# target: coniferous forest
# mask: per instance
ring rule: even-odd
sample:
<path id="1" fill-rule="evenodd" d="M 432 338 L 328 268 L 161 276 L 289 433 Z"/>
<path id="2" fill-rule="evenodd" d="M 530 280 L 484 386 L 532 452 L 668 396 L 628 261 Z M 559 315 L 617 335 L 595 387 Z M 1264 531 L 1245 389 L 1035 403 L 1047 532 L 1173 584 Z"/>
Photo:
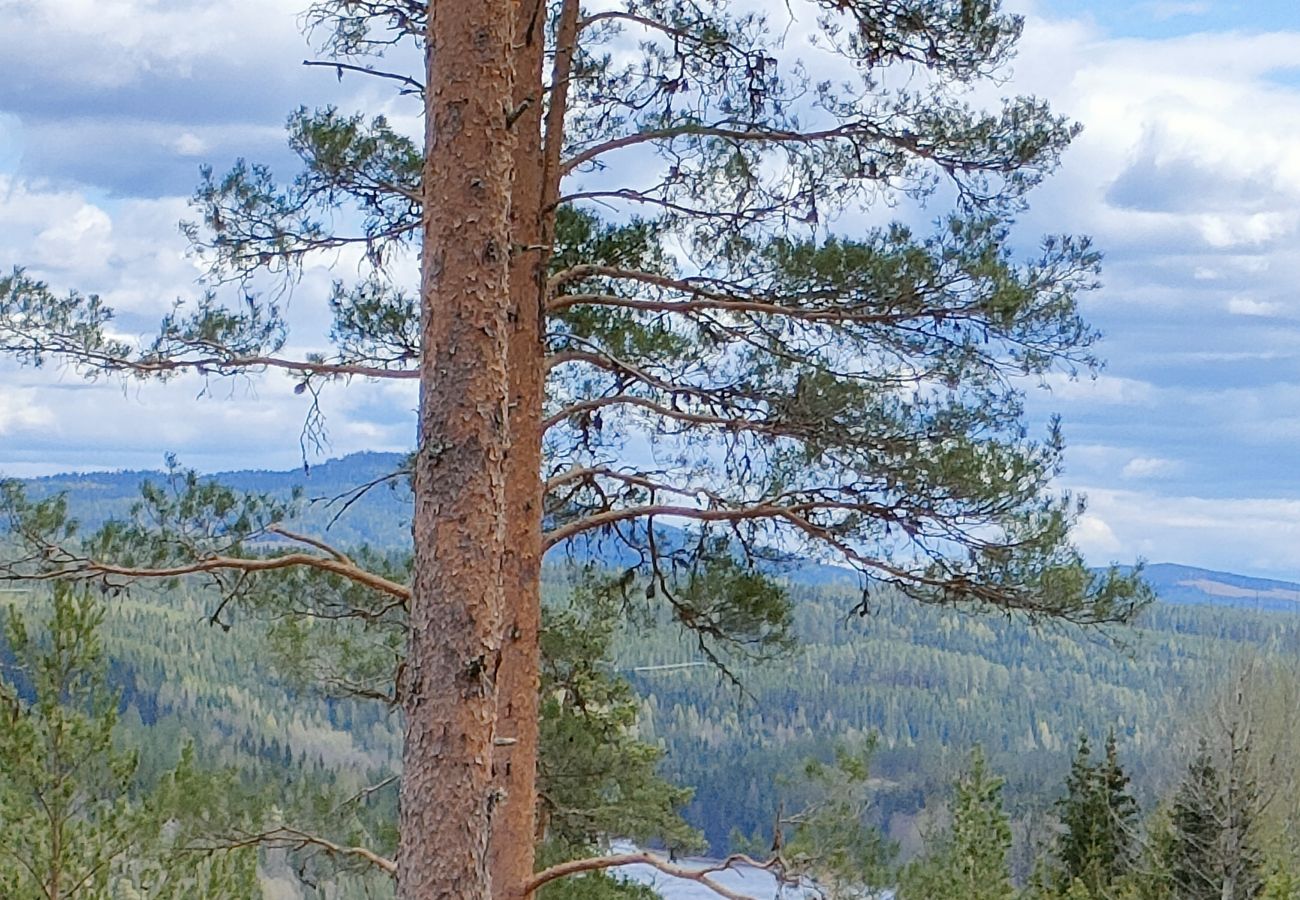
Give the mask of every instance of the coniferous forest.
<path id="1" fill-rule="evenodd" d="M 767 850 L 778 832 L 797 847 L 807 810 L 823 810 L 828 795 L 857 798 L 822 827 L 838 835 L 850 820 L 864 826 L 849 872 L 897 887 L 899 897 L 1210 897 L 1230 865 L 1244 865 L 1241 897 L 1286 896 L 1296 868 L 1290 841 L 1299 771 L 1287 749 L 1300 688 L 1300 615 L 1284 610 L 1156 601 L 1132 626 L 1110 632 L 924 607 L 881 591 L 865 612 L 847 573 L 822 566 L 793 566 L 784 576 L 792 598 L 789 645 L 760 659 L 738 646 L 704 653 L 695 634 L 645 602 L 643 582 L 610 591 L 625 569 L 587 549 L 555 554 L 546 571 L 543 791 L 554 824 L 555 858 L 626 839 L 684 856 Z M 52 620 L 47 587 L 13 589 L 4 667 L 13 707 L 48 712 L 31 673 L 41 670 L 39 654 L 71 636 L 92 642 L 94 650 L 68 661 L 89 692 L 63 698 L 89 717 L 108 765 L 122 766 L 110 799 L 140 814 L 169 799 L 168 818 L 214 855 L 199 868 L 169 869 L 186 891 L 203 882 L 215 897 L 241 877 L 278 897 L 313 887 L 323 897 L 373 896 L 388 880 L 331 847 L 382 846 L 393 837 L 401 727 L 389 704 L 315 681 L 309 635 L 267 616 L 218 612 L 219 598 L 177 584 L 121 593 L 57 588 Z M 360 456 L 297 473 L 230 473 L 221 480 L 289 494 L 308 485 L 323 516 L 350 480 L 365 483 L 401 458 Z M 64 497 L 87 524 L 125 514 L 143 473 L 38 479 L 25 486 L 33 496 Z M 400 486 L 358 500 L 335 526 L 378 551 L 408 513 L 410 497 Z M 174 865 L 168 847 L 131 834 L 119 845 L 121 869 L 104 869 L 105 877 L 137 880 Z M 1196 836 L 1233 819 L 1241 849 L 1214 858 L 1225 838 Z M 809 833 L 803 865 L 825 878 L 826 854 Z M 31 745 L 11 736 L 9 766 L 31 756 Z M 256 835 L 260 849 L 236 848 L 232 837 Z M 107 896 L 127 896 L 124 880 L 111 880 Z M 1203 869 L 1216 887 L 1192 887 Z M 331 845 L 304 844 L 299 831 Z"/>

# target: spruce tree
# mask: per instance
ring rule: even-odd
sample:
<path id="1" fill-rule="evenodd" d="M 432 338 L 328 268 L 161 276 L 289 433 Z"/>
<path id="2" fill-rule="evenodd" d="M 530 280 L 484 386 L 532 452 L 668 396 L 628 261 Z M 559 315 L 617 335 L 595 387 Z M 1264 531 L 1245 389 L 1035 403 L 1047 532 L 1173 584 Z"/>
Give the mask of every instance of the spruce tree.
<path id="1" fill-rule="evenodd" d="M 532 869 L 539 720 L 540 565 L 545 550 L 601 542 L 634 561 L 628 594 L 666 606 L 711 655 L 720 642 L 760 651 L 782 640 L 784 595 L 769 576 L 793 552 L 835 559 L 861 573 L 864 611 L 882 584 L 924 603 L 972 605 L 1085 623 L 1125 621 L 1146 596 L 1130 574 L 1090 572 L 1068 538 L 1080 504 L 1051 490 L 1063 443 L 1055 423 L 1032 438 L 1022 418 L 1025 380 L 1094 369 L 1096 334 L 1079 318 L 1077 296 L 1094 285 L 1099 257 L 1086 239 L 1053 235 L 1031 254 L 1012 246 L 1012 220 L 1078 130 L 1032 96 L 972 107 L 970 89 L 1005 70 L 1023 25 L 993 0 L 815 0 L 817 46 L 789 47 L 783 25 L 730 0 L 630 0 L 585 10 L 578 0 L 472 3 L 461 0 L 317 0 L 306 17 L 332 71 L 376 75 L 419 103 L 425 126 L 417 140 L 382 117 L 304 108 L 289 118 L 290 139 L 303 171 L 284 184 L 256 163 L 202 178 L 189 237 L 208 268 L 206 293 L 168 314 L 152 338 L 124 341 L 96 296 L 60 294 L 18 271 L 0 281 L 0 349 L 26 363 L 67 362 L 90 374 L 148 378 L 287 372 L 308 404 L 308 437 L 320 437 L 322 396 L 353 378 L 412 379 L 423 389 L 411 467 L 415 486 L 413 567 L 348 552 L 295 529 L 285 510 L 253 497 L 223 501 L 202 486 L 177 498 L 149 497 L 139 518 L 84 541 L 10 492 L 13 533 L 22 547 L 10 575 L 103 578 L 200 577 L 212 583 L 216 613 L 231 603 L 400 635 L 396 651 L 365 671 L 369 694 L 388 697 L 406 713 L 399 892 L 483 900 L 491 868 L 499 897 L 519 896 Z M 349 252 L 360 268 L 317 302 L 335 317 L 329 343 L 298 355 L 268 278 L 293 277 L 322 253 Z M 835 223 L 890 200 L 954 199 L 931 233 L 898 224 L 846 232 Z M 423 72 L 382 71 L 384 53 L 400 43 L 422 51 Z M 563 210 L 586 222 L 587 239 L 562 246 Z M 665 519 L 690 525 L 683 540 L 656 540 Z M 419 248 L 419 289 L 396 274 Z"/>
<path id="2" fill-rule="evenodd" d="M 1264 860 L 1255 835 L 1260 809 L 1259 794 L 1248 769 L 1248 747 L 1238 742 L 1236 732 L 1230 728 L 1226 768 L 1217 763 L 1207 741 L 1203 739 L 1175 796 L 1172 814 L 1172 826 L 1175 838 L 1171 858 L 1171 872 L 1178 900 L 1254 900 L 1264 889 Z"/>
<path id="3" fill-rule="evenodd" d="M 1105 874 L 1112 883 L 1131 869 L 1135 859 L 1137 843 L 1136 839 L 1139 810 L 1137 803 L 1130 792 L 1130 779 L 1119 763 L 1117 738 L 1113 727 L 1108 734 L 1105 746 L 1105 755 L 1097 770 L 1098 788 L 1104 799 L 1109 827 L 1105 834 L 1105 845 L 1102 851 L 1104 859 L 1110 862 Z"/>
<path id="4" fill-rule="evenodd" d="M 1206 741 L 1202 739 L 1174 798 L 1171 820 L 1175 841 L 1171 858 L 1171 872 L 1179 900 L 1219 900 L 1222 892 L 1217 873 L 1223 824 L 1220 818 L 1220 789 L 1219 774 Z"/>
<path id="5" fill-rule="evenodd" d="M 1057 805 L 1063 830 L 1057 842 L 1058 882 L 1063 891 L 1077 880 L 1091 893 L 1101 897 L 1132 865 L 1137 806 L 1128 789 L 1129 780 L 1119 763 L 1116 738 L 1112 729 L 1106 741 L 1104 759 L 1093 763 L 1087 735 L 1081 735 L 1067 780 L 1066 795 Z"/>

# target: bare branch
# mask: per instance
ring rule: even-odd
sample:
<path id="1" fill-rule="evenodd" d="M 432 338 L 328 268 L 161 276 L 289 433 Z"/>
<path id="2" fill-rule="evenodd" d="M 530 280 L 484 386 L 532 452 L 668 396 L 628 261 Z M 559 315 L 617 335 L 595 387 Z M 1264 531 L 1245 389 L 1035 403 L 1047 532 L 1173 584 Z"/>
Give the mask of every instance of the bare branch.
<path id="1" fill-rule="evenodd" d="M 732 855 L 717 865 L 701 868 L 693 868 L 673 863 L 657 855 L 647 852 L 638 852 L 575 860 L 555 865 L 540 872 L 524 885 L 523 894 L 529 895 L 550 882 L 577 874 L 628 865 L 641 864 L 648 865 L 669 876 L 695 881 L 727 900 L 755 900 L 751 896 L 733 890 L 709 876 L 740 864 L 775 873 L 781 881 L 781 866 L 778 858 L 761 863 L 743 854 Z"/>
<path id="2" fill-rule="evenodd" d="M 765 518 L 775 519 L 783 517 L 785 510 L 780 506 L 761 504 L 731 508 L 705 508 L 690 506 L 666 504 L 648 505 L 607 510 L 558 527 L 545 533 L 543 543 L 545 550 L 585 532 L 625 521 L 653 516 L 674 516 L 704 522 L 733 522 Z"/>
<path id="3" fill-rule="evenodd" d="M 706 492 L 689 487 L 678 486 L 654 481 L 645 472 L 627 472 L 616 470 L 606 466 L 593 466 L 572 469 L 556 475 L 547 480 L 545 487 L 548 493 L 563 485 L 604 477 L 653 490 L 677 495 L 694 497 Z"/>
<path id="4" fill-rule="evenodd" d="M 358 846 L 345 846 L 298 829 L 283 826 L 269 831 L 239 837 L 212 847 L 197 847 L 185 848 L 192 851 L 208 853 L 254 846 L 265 846 L 294 849 L 317 848 L 331 855 L 359 859 L 391 876 L 396 877 L 397 867 L 394 861 L 367 848 Z"/>
<path id="5" fill-rule="evenodd" d="M 11 354 L 33 353 L 64 357 L 74 364 L 109 372 L 125 372 L 140 376 L 159 375 L 190 370 L 203 374 L 231 374 L 250 369 L 280 369 L 299 376 L 346 377 L 360 377 L 380 379 L 417 379 L 419 372 L 413 369 L 399 369 L 354 363 L 298 360 L 266 355 L 244 356 L 222 353 L 219 348 L 190 346 L 183 349 L 191 351 L 202 350 L 205 355 L 149 356 L 132 357 L 80 347 L 68 336 L 55 334 L 46 336 L 30 336 L 23 342 L 6 342 L 3 349 Z"/>
<path id="6" fill-rule="evenodd" d="M 352 559 L 336 548 L 318 539 L 291 531 L 277 524 L 268 527 L 268 531 L 286 538 L 292 541 L 305 544 L 327 553 L 339 562 L 348 565 L 355 565 Z"/>
<path id="7" fill-rule="evenodd" d="M 305 553 L 291 553 L 279 556 L 256 558 L 213 556 L 190 563 L 158 568 L 137 568 L 89 559 L 75 559 L 67 561 L 58 569 L 31 574 L 0 574 L 0 580 L 15 581 L 49 581 L 64 578 L 82 578 L 102 576 L 113 576 L 131 579 L 165 579 L 212 572 L 229 571 L 256 573 L 302 566 L 335 574 L 405 602 L 410 600 L 410 588 L 363 569 L 355 564 Z"/>
<path id="8" fill-rule="evenodd" d="M 863 123 L 851 123 L 836 128 L 805 132 L 766 128 L 730 127 L 724 124 L 708 125 L 697 123 L 684 123 L 676 126 L 633 133 L 592 146 L 576 154 L 564 162 L 563 173 L 568 174 L 578 167 L 606 153 L 640 144 L 686 136 L 711 137 L 738 142 L 787 143 L 809 144 L 842 139 L 858 140 L 869 139 L 886 141 L 919 152 L 918 141 L 888 134 Z"/>
<path id="9" fill-rule="evenodd" d="M 425 88 L 424 83 L 405 75 L 378 70 L 369 67 L 332 61 L 323 61 L 303 60 L 302 65 L 309 67 L 324 67 L 337 69 L 340 79 L 343 71 L 350 71 L 385 79 L 394 80 L 407 85 L 410 89 L 401 91 L 402 94 L 416 94 L 423 95 Z"/>
<path id="10" fill-rule="evenodd" d="M 737 432 L 741 431 L 768 435 L 793 434 L 803 430 L 793 424 L 784 426 L 777 422 L 748 419 L 738 415 L 723 416 L 688 412 L 668 406 L 650 399 L 624 393 L 584 400 L 561 409 L 543 421 L 543 429 L 549 429 L 564 422 L 572 417 L 616 406 L 632 406 L 665 418 L 685 424 L 712 427 Z M 738 414 L 741 410 L 732 410 Z"/>
<path id="11" fill-rule="evenodd" d="M 418 371 L 413 369 L 394 369 L 361 364 L 317 362 L 264 356 L 236 357 L 211 356 L 206 358 L 184 359 L 103 360 L 116 368 L 146 374 L 191 369 L 200 371 L 215 370 L 224 374 L 233 370 L 257 368 L 281 369 L 295 374 L 334 377 L 355 376 L 380 379 L 415 379 L 419 377 Z"/>

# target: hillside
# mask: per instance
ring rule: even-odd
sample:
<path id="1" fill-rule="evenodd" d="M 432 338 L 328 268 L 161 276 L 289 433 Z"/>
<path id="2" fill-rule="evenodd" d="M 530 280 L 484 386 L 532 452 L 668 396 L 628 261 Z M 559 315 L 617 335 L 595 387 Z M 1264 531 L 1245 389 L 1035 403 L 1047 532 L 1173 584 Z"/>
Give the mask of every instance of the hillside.
<path id="1" fill-rule="evenodd" d="M 1033 629 L 1017 619 L 922 607 L 900 599 L 881 598 L 867 618 L 849 613 L 859 594 L 840 584 L 843 570 L 817 565 L 792 573 L 799 646 L 791 656 L 768 664 L 733 660 L 743 690 L 720 678 L 672 624 L 639 622 L 610 661 L 641 693 L 641 733 L 665 747 L 667 772 L 697 790 L 688 815 L 720 852 L 734 829 L 751 834 L 768 827 L 782 790 L 774 786 L 808 755 L 826 755 L 834 744 L 879 735 L 880 819 L 905 844 L 915 838 L 918 813 L 931 797 L 946 794 L 948 782 L 973 742 L 986 746 L 993 768 L 1008 776 L 1008 801 L 1022 823 L 1057 797 L 1072 745 L 1081 730 L 1097 736 L 1115 726 L 1139 794 L 1150 798 L 1166 787 L 1204 692 L 1250 650 L 1285 658 L 1300 655 L 1300 615 L 1300 585 L 1158 563 L 1146 571 L 1162 602 L 1147 612 L 1137 628 L 1110 635 L 1057 627 Z M 125 721 L 145 746 L 148 770 L 168 766 L 186 736 L 195 737 L 210 760 L 235 763 L 259 779 L 288 783 L 304 772 L 348 789 L 382 777 L 396 763 L 397 721 L 374 703 L 324 699 L 281 679 L 271 668 L 258 621 L 237 621 L 229 634 L 205 625 L 205 599 L 197 596 L 140 592 L 117 604 L 107 625 L 115 679 L 124 690 Z M 396 455 L 362 454 L 296 472 L 236 471 L 218 477 L 241 488 L 282 493 L 300 484 L 311 499 L 306 515 L 313 527 L 329 527 L 335 543 L 396 546 L 405 541 L 409 499 L 400 481 L 371 490 L 330 524 L 348 489 L 391 473 L 402 461 Z M 147 472 L 56 476 L 27 482 L 35 494 L 67 491 L 72 508 L 88 525 L 128 511 L 138 482 Z M 548 575 L 548 595 L 564 596 L 565 570 L 554 564 Z"/>

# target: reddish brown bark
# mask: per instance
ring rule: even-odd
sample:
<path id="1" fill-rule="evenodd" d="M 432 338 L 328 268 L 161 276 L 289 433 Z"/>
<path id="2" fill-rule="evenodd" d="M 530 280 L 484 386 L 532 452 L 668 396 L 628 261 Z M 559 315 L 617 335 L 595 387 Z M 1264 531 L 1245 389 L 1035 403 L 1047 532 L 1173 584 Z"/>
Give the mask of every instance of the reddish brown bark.
<path id="1" fill-rule="evenodd" d="M 492 763 L 504 589 L 502 580 L 508 435 L 509 206 L 513 142 L 507 122 L 513 84 L 513 0 L 430 0 L 428 21 L 425 161 L 423 173 L 422 326 L 420 429 L 415 471 L 414 551 L 415 557 L 407 662 L 402 687 L 405 726 L 397 894 L 403 900 L 485 900 L 491 896 L 486 857 L 495 797 Z"/>
<path id="2" fill-rule="evenodd" d="M 546 23 L 546 0 L 518 0 L 516 11 L 516 80 L 512 107 L 516 116 L 515 170 L 511 202 L 512 257 L 510 274 L 512 327 L 509 349 L 511 442 L 507 466 L 507 537 L 504 575 L 506 608 L 497 725 L 500 744 L 496 757 L 497 782 L 505 803 L 494 825 L 489 853 L 495 900 L 523 900 L 530 892 L 537 840 L 542 837 L 537 816 L 536 769 L 539 746 L 539 708 L 542 533 L 542 418 L 545 384 L 544 334 L 549 262 L 554 235 L 554 204 L 559 195 L 561 149 L 569 79 L 578 28 L 579 3 L 567 0 L 561 10 L 548 113 L 543 133 L 542 110 Z"/>
<path id="3" fill-rule="evenodd" d="M 541 513 L 541 419 L 543 398 L 542 287 L 545 281 L 544 255 L 541 251 L 542 153 L 541 122 L 546 3 L 542 0 L 518 0 L 515 30 L 516 78 L 512 108 L 516 111 L 515 167 L 511 201 L 511 333 L 509 347 L 511 443 L 507 463 L 507 538 L 504 562 L 506 612 L 498 700 L 496 775 L 504 803 L 492 827 L 490 866 L 494 897 L 500 900 L 523 898 L 524 886 L 534 875 L 536 824 L 536 774 L 539 728 Z"/>
<path id="4" fill-rule="evenodd" d="M 560 196 L 560 182 L 562 177 L 561 158 L 563 149 L 565 120 L 573 61 L 576 53 L 580 21 L 580 0 L 565 0 L 560 12 L 557 27 L 556 46 L 551 78 L 550 100 L 545 128 L 545 142 L 543 158 L 543 245 L 549 248 L 554 240 L 555 206 Z"/>
<path id="5" fill-rule="evenodd" d="M 506 793 L 504 813 L 493 829 L 491 863 L 496 900 L 522 900 L 529 895 L 537 841 L 542 837 L 537 816 L 536 765 L 539 746 L 539 706 L 542 531 L 542 417 L 545 383 L 544 335 L 549 263 L 554 236 L 555 202 L 559 195 L 561 149 L 569 79 L 578 28 L 579 2 L 566 0 L 560 11 L 552 85 L 544 133 L 541 112 L 546 4 L 543 0 L 520 0 L 516 27 L 517 77 L 514 108 L 519 112 L 511 220 L 514 244 L 510 285 L 515 319 L 510 343 L 512 440 L 508 465 L 508 515 L 505 578 L 508 608 L 498 711 L 498 730 L 507 743 L 498 751 L 498 783 Z"/>

